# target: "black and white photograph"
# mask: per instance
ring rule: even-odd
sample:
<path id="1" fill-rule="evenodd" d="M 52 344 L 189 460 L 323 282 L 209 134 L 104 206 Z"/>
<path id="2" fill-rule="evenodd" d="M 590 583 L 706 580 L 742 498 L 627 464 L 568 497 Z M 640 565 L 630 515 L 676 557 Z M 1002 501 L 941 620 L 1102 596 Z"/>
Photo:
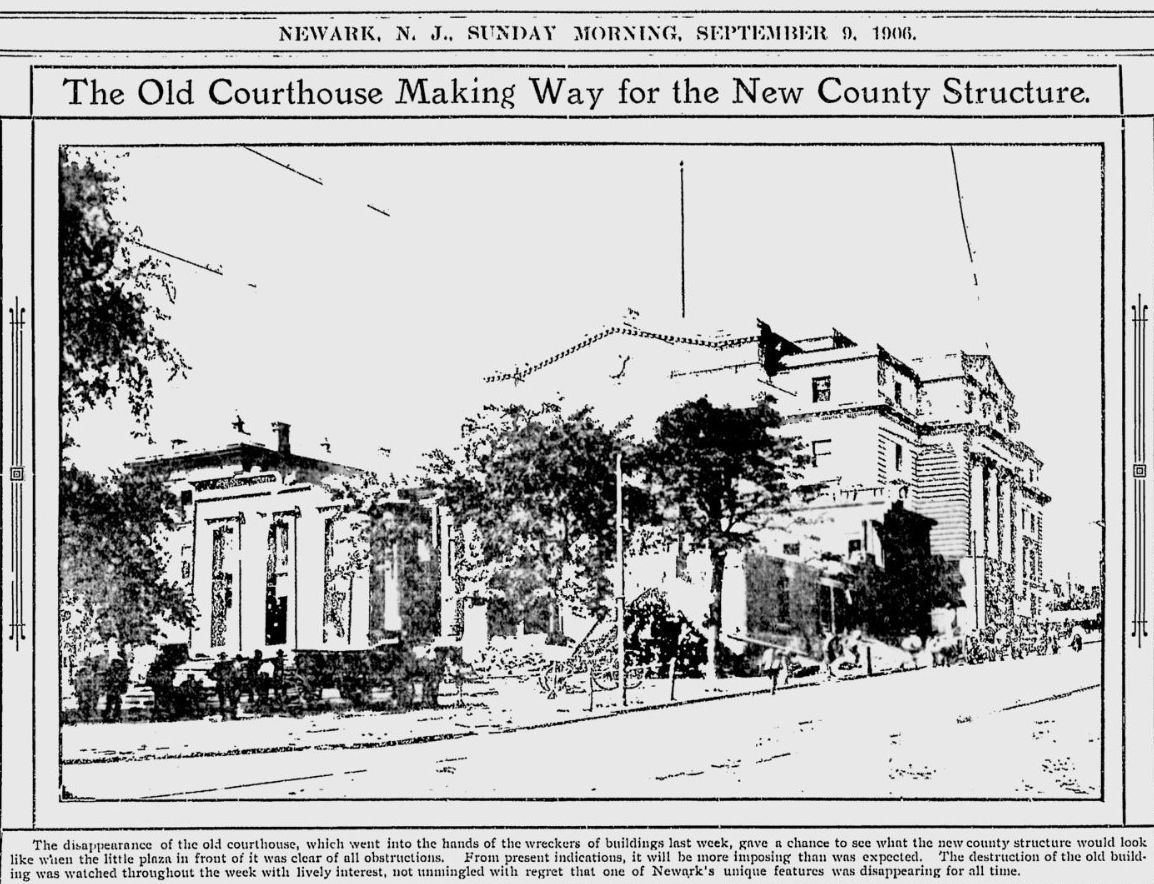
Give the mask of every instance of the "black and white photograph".
<path id="1" fill-rule="evenodd" d="M 478 799 L 1102 802 L 1106 775 L 1103 617 L 1106 588 L 1105 149 L 1096 143 L 1013 144 L 961 140 L 917 143 L 616 143 L 61 145 L 56 173 L 59 305 L 59 795 L 62 802 Z"/>

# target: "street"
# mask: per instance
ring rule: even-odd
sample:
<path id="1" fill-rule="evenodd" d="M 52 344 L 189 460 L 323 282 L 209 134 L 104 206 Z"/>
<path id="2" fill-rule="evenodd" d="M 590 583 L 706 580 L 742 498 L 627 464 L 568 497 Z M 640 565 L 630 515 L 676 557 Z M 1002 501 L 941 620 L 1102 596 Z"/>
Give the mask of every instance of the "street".
<path id="1" fill-rule="evenodd" d="M 1091 645 L 1083 652 L 942 669 L 926 669 L 834 683 L 629 712 L 576 722 L 388 747 L 336 749 L 64 765 L 63 780 L 70 797 L 131 799 L 596 797 L 777 798 L 1097 798 L 1101 787 L 1100 645 Z"/>

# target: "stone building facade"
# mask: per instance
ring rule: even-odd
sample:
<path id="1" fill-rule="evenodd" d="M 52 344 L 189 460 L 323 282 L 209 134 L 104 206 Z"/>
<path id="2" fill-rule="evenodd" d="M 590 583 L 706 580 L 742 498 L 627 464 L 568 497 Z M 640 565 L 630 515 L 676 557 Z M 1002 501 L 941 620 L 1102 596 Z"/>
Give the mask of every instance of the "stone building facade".
<path id="1" fill-rule="evenodd" d="M 778 404 L 789 430 L 799 435 L 813 459 L 810 475 L 827 483 L 828 492 L 798 514 L 816 525 L 831 551 L 851 555 L 869 543 L 869 524 L 896 499 L 932 520 L 931 551 L 958 562 L 966 585 L 962 627 L 974 630 L 1031 616 L 1029 600 L 1043 580 L 1043 511 L 1050 498 L 1040 487 L 1042 461 L 1021 437 L 1014 397 L 989 354 L 955 353 L 903 361 L 878 345 L 863 346 L 836 332 L 826 336 L 795 341 L 798 351 L 784 357 L 769 382 L 779 390 Z"/>
<path id="2" fill-rule="evenodd" d="M 818 630 L 837 626 L 837 568 L 871 555 L 885 567 L 878 527 L 896 502 L 928 520 L 931 552 L 957 562 L 965 586 L 956 624 L 969 633 L 1030 618 L 1043 577 L 1043 512 L 1050 499 L 1041 486 L 1042 461 L 1021 436 L 1014 396 L 989 354 L 956 353 L 903 359 L 879 345 L 862 345 L 836 329 L 818 337 L 787 339 L 763 324 L 742 334 L 657 333 L 627 324 L 591 335 L 546 359 L 486 378 L 497 397 L 530 405 L 562 397 L 575 404 L 591 403 L 607 424 L 632 416 L 633 429 L 644 436 L 656 414 L 704 394 L 716 403 L 743 404 L 760 395 L 771 395 L 784 418 L 784 432 L 796 436 L 811 459 L 807 479 L 824 482 L 825 492 L 785 513 L 763 533 L 757 553 L 789 575 L 813 573 L 814 600 L 750 598 L 749 561 L 731 555 L 723 587 L 723 635 L 745 632 L 772 613 L 806 609 Z M 680 563 L 672 550 L 635 557 L 627 562 L 628 596 L 658 585 L 689 617 L 705 611 L 709 572 L 700 554 Z"/>
<path id="3" fill-rule="evenodd" d="M 167 540 L 171 579 L 190 593 L 197 609 L 197 620 L 188 632 L 168 630 L 167 641 L 188 643 L 191 655 L 249 654 L 258 649 L 267 655 L 280 650 L 365 648 L 369 640 L 369 565 L 356 515 L 325 483 L 332 478 L 365 476 L 363 470 L 292 452 L 288 424 L 275 423 L 275 447 L 260 444 L 247 434 L 236 434 L 222 445 L 193 449 L 182 443 L 172 453 L 133 461 L 127 468 L 162 476 L 180 502 L 179 526 Z"/>

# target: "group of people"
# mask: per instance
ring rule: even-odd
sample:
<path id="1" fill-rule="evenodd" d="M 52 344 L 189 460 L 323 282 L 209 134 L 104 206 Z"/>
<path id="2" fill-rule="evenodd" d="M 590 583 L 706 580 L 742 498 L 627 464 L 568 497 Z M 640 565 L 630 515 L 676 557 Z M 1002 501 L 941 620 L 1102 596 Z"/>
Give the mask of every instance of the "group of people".
<path id="1" fill-rule="evenodd" d="M 279 649 L 271 660 L 265 661 L 262 650 L 256 649 L 248 659 L 239 653 L 231 662 L 223 652 L 208 673 L 213 680 L 221 717 L 236 718 L 239 705 L 246 693 L 251 704 L 258 710 L 270 709 L 270 697 L 276 709 L 283 709 L 286 701 L 285 652 Z"/>
<path id="2" fill-rule="evenodd" d="M 812 671 L 825 673 L 826 678 L 834 678 L 841 670 L 859 668 L 862 664 L 862 637 L 859 629 L 847 634 L 828 634 L 822 639 L 820 660 Z M 768 646 L 762 655 L 760 663 L 761 673 L 769 678 L 771 684 L 770 693 L 775 694 L 778 687 L 785 684 L 797 671 L 806 674 L 806 665 L 796 652 L 784 646 Z"/>
<path id="3" fill-rule="evenodd" d="M 91 659 L 82 664 L 74 679 L 79 717 L 85 721 L 92 721 L 98 717 L 107 722 L 120 721 L 122 716 L 123 698 L 128 689 L 130 670 L 126 660 L 120 656 L 115 656 L 111 660 L 101 657 Z M 105 708 L 100 712 L 100 700 L 103 695 Z"/>
<path id="4" fill-rule="evenodd" d="M 1084 640 L 1081 630 L 1052 623 L 1032 626 L 991 627 L 976 635 L 965 636 L 957 629 L 951 634 L 933 636 L 923 643 L 918 636 L 912 635 L 903 640 L 901 647 L 910 654 L 913 665 L 917 667 L 917 658 L 923 651 L 929 655 L 933 666 L 949 666 L 955 663 L 973 663 L 1055 654 L 1067 647 L 1075 652 L 1081 651 Z"/>
<path id="5" fill-rule="evenodd" d="M 285 655 L 283 649 L 267 661 L 261 650 L 257 649 L 249 658 L 239 654 L 232 660 L 223 652 L 207 673 L 213 684 L 221 717 L 236 718 L 239 705 L 247 692 L 249 702 L 261 709 L 270 709 L 270 694 L 276 708 L 283 708 L 286 700 L 285 679 Z M 171 662 L 158 659 L 150 668 L 144 683 L 152 690 L 154 702 L 152 716 L 154 720 L 199 719 L 205 714 L 204 688 L 201 680 L 190 671 L 178 685 L 176 667 Z"/>
<path id="6" fill-rule="evenodd" d="M 1082 650 L 1084 639 L 1083 631 L 1070 624 L 1047 623 L 1042 625 L 1005 627 L 989 630 L 975 638 L 971 654 L 981 660 L 992 660 L 1019 659 L 1031 655 L 1058 654 L 1064 647 L 1078 653 Z"/>
<path id="7" fill-rule="evenodd" d="M 920 636 L 911 634 L 899 643 L 908 656 L 901 668 L 919 668 L 928 663 L 935 667 L 992 660 L 1016 659 L 1028 655 L 1058 654 L 1064 647 L 1076 652 L 1081 651 L 1084 640 L 1080 630 L 1050 624 L 1032 629 L 1022 627 L 991 629 L 980 635 L 963 636 L 960 629 L 923 640 Z M 815 674 L 822 672 L 828 680 L 862 667 L 864 655 L 862 633 L 856 630 L 845 634 L 826 634 L 821 641 L 820 661 L 810 669 Z M 771 694 L 797 670 L 804 666 L 795 653 L 784 647 L 770 646 L 762 654 L 760 671 L 771 679 Z"/>

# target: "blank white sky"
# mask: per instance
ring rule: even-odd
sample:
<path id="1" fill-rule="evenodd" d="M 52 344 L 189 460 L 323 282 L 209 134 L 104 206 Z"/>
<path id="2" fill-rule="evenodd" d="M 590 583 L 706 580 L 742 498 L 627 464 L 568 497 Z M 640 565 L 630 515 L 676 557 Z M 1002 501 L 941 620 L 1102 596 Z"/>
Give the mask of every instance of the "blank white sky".
<path id="1" fill-rule="evenodd" d="M 454 445 L 461 420 L 494 394 L 478 381 L 485 374 L 549 355 L 634 308 L 642 327 L 676 325 L 680 301 L 678 162 L 687 165 L 688 330 L 752 329 L 758 315 L 787 335 L 807 336 L 835 326 L 861 343 L 878 341 L 901 358 L 960 349 L 990 353 L 1017 396 L 1023 438 L 1044 460 L 1043 483 L 1054 499 L 1047 510 L 1046 576 L 1096 582 L 1101 494 L 1099 403 L 1099 153 L 1092 148 L 956 148 L 974 261 L 971 265 L 962 231 L 948 147 L 679 148 L 616 147 L 258 148 L 325 183 L 321 187 L 240 148 L 174 148 L 103 152 L 119 172 L 126 201 L 118 213 L 153 246 L 223 270 L 222 277 L 172 261 L 180 297 L 165 331 L 194 367 L 187 381 L 162 386 L 154 406 L 155 454 L 174 436 L 205 444 L 227 437 L 237 411 L 264 442 L 272 419 L 292 423 L 295 449 L 320 455 L 318 443 L 328 436 L 334 460 L 401 473 L 413 468 L 425 450 Z M 100 469 L 151 451 L 129 439 L 124 415 L 102 411 L 86 416 L 78 430 L 80 464 Z"/>

